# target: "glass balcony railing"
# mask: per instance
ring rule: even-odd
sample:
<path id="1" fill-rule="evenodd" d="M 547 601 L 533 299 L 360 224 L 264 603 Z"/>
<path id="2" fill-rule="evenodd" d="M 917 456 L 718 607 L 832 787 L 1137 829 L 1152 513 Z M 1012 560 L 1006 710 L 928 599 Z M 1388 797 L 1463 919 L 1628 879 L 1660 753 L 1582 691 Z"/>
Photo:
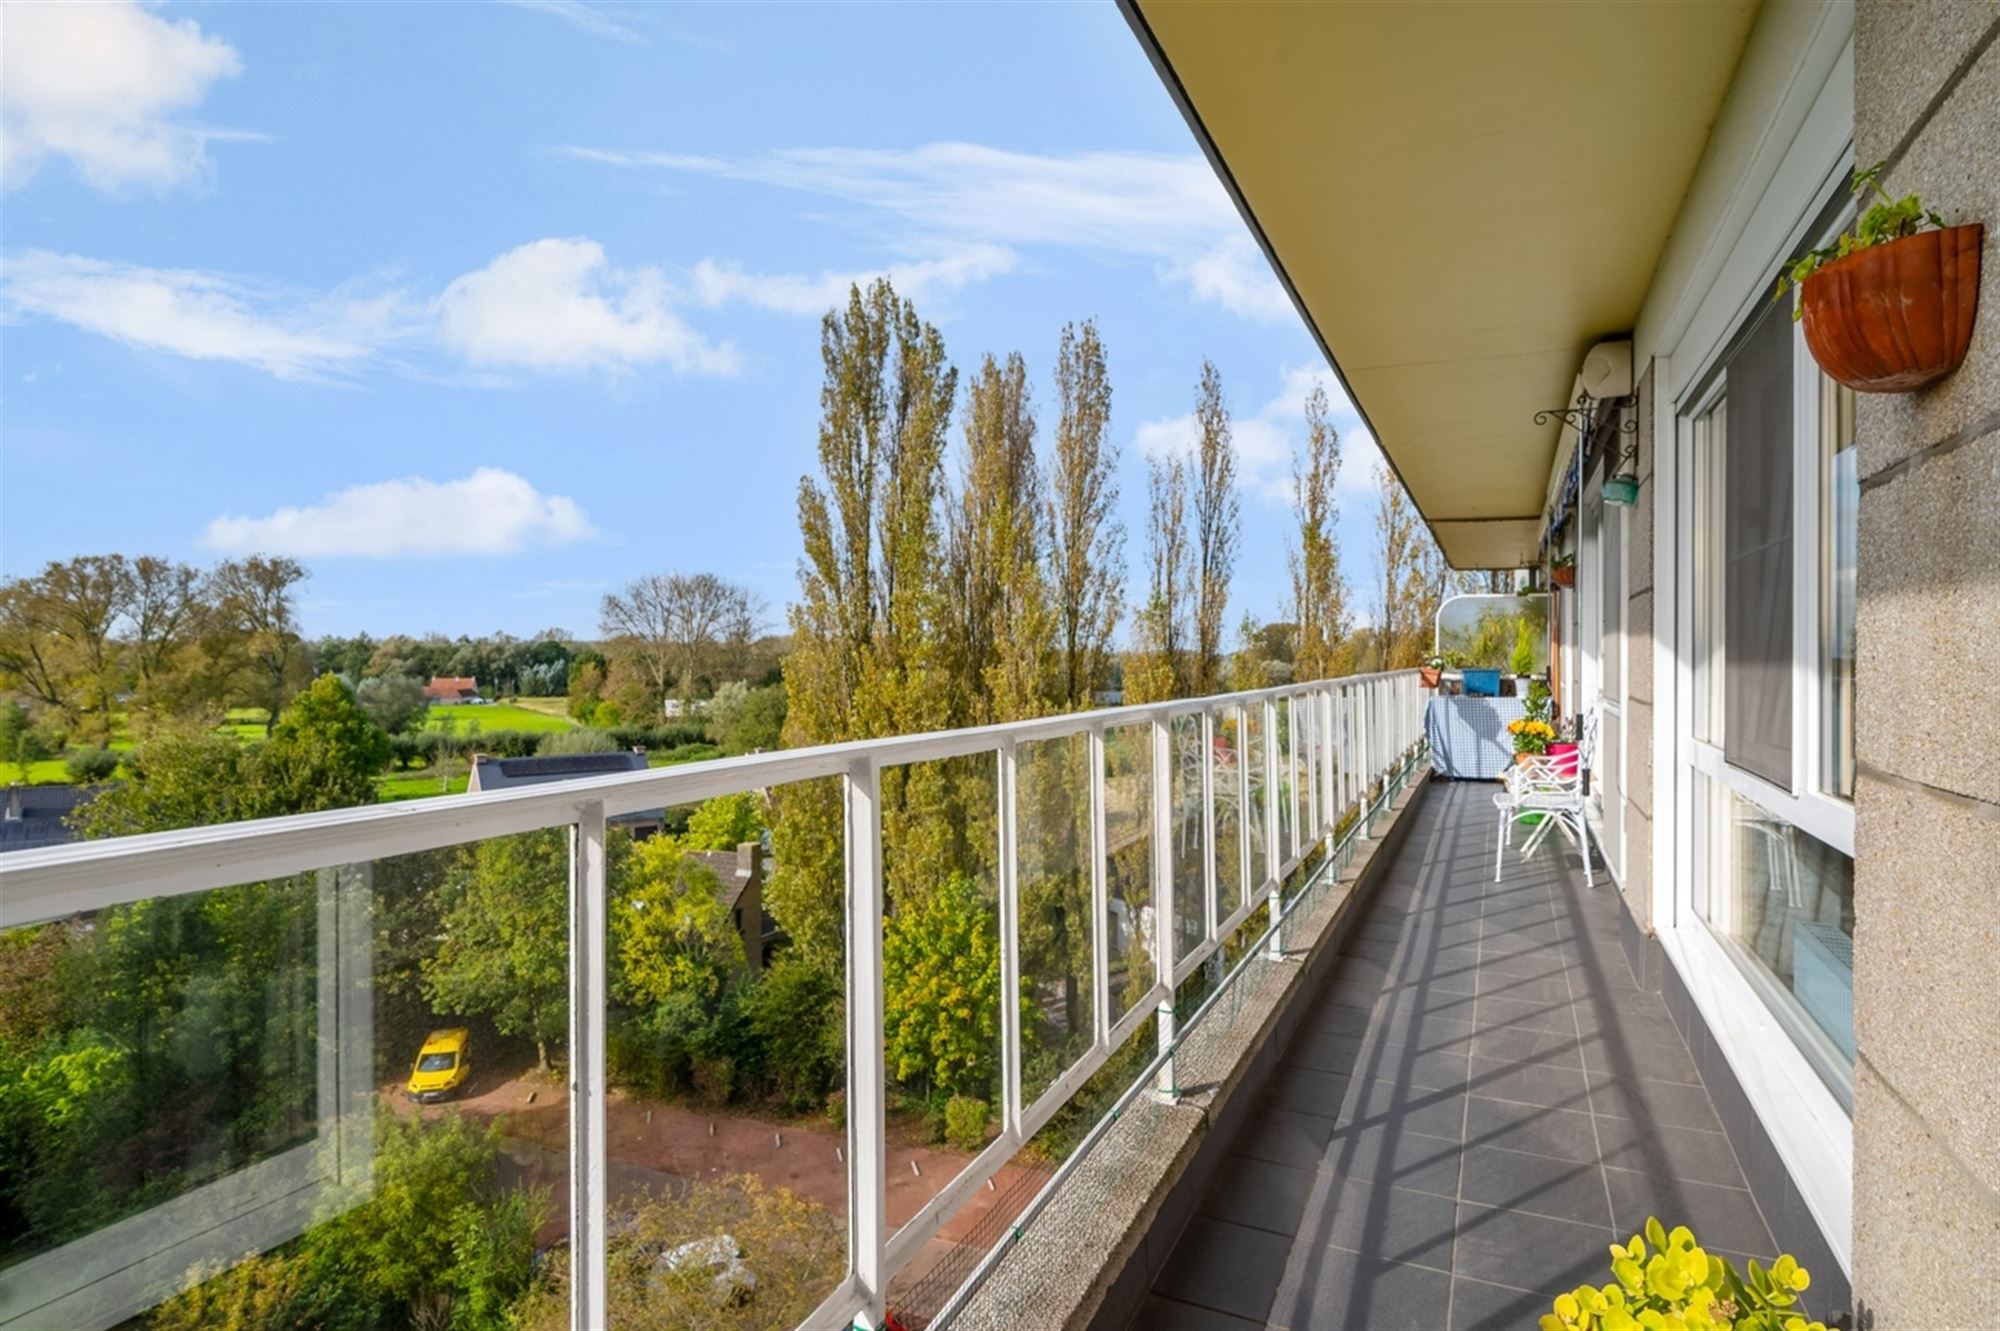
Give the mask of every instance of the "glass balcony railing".
<path id="1" fill-rule="evenodd" d="M 1172 1085 L 1173 1050 L 1284 917 L 1289 893 L 1391 789 L 1422 746 L 1416 673 L 1395 673 L 700 763 L 511 791 L 95 841 L 8 856 L 0 875 L 0 1327 L 202 1326 L 231 1306 L 287 1307 L 308 1322 L 329 1289 L 376 1300 L 410 1325 L 445 1325 L 480 1300 L 525 1326 L 936 1324 L 1038 1211 L 1123 1097 Z M 737 902 L 734 930 L 705 927 L 688 875 L 710 871 L 625 834 L 620 817 L 757 791 L 784 826 L 769 887 L 819 901 L 825 936 L 773 944 L 826 951 L 845 986 L 824 1004 L 831 1057 L 846 1067 L 840 1112 L 765 1129 L 726 1109 L 734 1069 L 677 1034 L 676 1006 L 765 961 L 755 902 Z M 939 1100 L 949 1077 L 958 1152 L 926 1151 L 905 1132 L 911 1104 Z M 926 1005 L 950 1007 L 953 1045 L 941 1055 Z M 438 1278 L 469 1263 L 489 1275 L 477 1287 Z"/>

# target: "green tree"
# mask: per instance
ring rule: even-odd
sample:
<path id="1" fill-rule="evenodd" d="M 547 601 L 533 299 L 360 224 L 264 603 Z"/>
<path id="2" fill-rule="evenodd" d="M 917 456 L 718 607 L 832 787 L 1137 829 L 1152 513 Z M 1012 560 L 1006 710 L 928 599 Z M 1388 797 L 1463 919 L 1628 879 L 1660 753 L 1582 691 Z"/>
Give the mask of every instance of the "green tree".
<path id="1" fill-rule="evenodd" d="M 137 746 L 125 759 L 125 779 L 71 814 L 72 823 L 86 837 L 111 837 L 245 820 L 275 812 L 262 776 L 261 753 L 230 736 L 203 727 L 178 725 L 164 728 Z"/>
<path id="2" fill-rule="evenodd" d="M 1293 512 L 1297 530 L 1296 543 L 1289 551 L 1293 611 L 1297 621 L 1293 676 L 1301 681 L 1328 678 L 1347 672 L 1342 650 L 1347 632 L 1344 581 L 1340 569 L 1337 535 L 1338 517 L 1336 490 L 1341 459 L 1341 440 L 1329 417 L 1329 404 L 1324 388 L 1316 383 L 1305 403 L 1307 431 L 1303 452 L 1294 459 L 1292 477 Z"/>
<path id="3" fill-rule="evenodd" d="M 219 564 L 209 579 L 220 618 L 233 629 L 241 659 L 245 662 L 250 696 L 267 711 L 267 732 L 288 700 L 310 678 L 310 655 L 298 633 L 296 617 L 296 587 L 309 576 L 303 565 L 290 557 L 254 555 Z"/>
<path id="4" fill-rule="evenodd" d="M 776 1095 L 789 1107 L 800 1112 L 820 1105 L 828 1093 L 839 1087 L 846 1063 L 843 987 L 822 969 L 788 954 L 780 954 L 747 997 L 749 1028 L 763 1051 L 764 1064 Z"/>
<path id="5" fill-rule="evenodd" d="M 786 693 L 782 683 L 752 687 L 746 681 L 726 682 L 717 690 L 704 711 L 704 722 L 710 737 L 723 754 L 732 756 L 782 747 L 786 714 Z"/>
<path id="6" fill-rule="evenodd" d="M 882 279 L 863 292 L 852 288 L 845 310 L 828 313 L 822 324 L 823 385 L 818 478 L 802 478 L 798 504 L 803 545 L 799 599 L 790 612 L 795 647 L 786 664 L 786 743 L 801 745 L 939 728 L 950 716 L 949 661 L 939 632 L 942 554 L 938 502 L 943 482 L 943 454 L 957 385 L 939 334 Z M 837 783 L 810 781 L 777 792 L 774 840 L 778 865 L 765 901 L 800 953 L 831 975 L 840 974 L 843 930 L 842 811 Z"/>
<path id="7" fill-rule="evenodd" d="M 1417 665 L 1427 653 L 1418 592 L 1422 584 L 1418 564 L 1422 522 L 1401 483 L 1385 471 L 1379 475 L 1380 487 L 1375 523 L 1377 564 L 1380 572 L 1377 631 L 1380 669 L 1396 669 Z"/>
<path id="8" fill-rule="evenodd" d="M 739 792 L 713 798 L 699 805 L 690 816 L 686 833 L 675 841 L 680 849 L 710 851 L 732 850 L 742 843 L 760 841 L 766 829 L 761 797 L 756 792 Z"/>
<path id="9" fill-rule="evenodd" d="M 931 891 L 902 904 L 886 923 L 884 939 L 886 1050 L 894 1076 L 946 1093 L 986 1097 L 997 1073 L 1001 992 L 996 915 L 971 876 L 954 872 Z"/>
<path id="10" fill-rule="evenodd" d="M 1191 694 L 1199 696 L 1220 692 L 1223 684 L 1223 643 L 1230 584 L 1240 537 L 1240 517 L 1235 470 L 1235 454 L 1230 419 L 1218 372 L 1212 362 L 1204 360 L 1197 393 L 1195 415 L 1197 430 L 1192 497 L 1194 523 L 1193 550 L 1194 643 L 1187 683 Z"/>
<path id="11" fill-rule="evenodd" d="M 1135 649 L 1126 667 L 1125 692 L 1127 702 L 1146 702 L 1185 696 L 1190 685 L 1187 638 L 1192 567 L 1186 528 L 1187 478 L 1185 462 L 1176 454 L 1149 462 L 1148 552 L 1150 577 L 1147 596 L 1135 619 Z"/>
<path id="12" fill-rule="evenodd" d="M 1056 700 L 1060 709 L 1074 710 L 1092 706 L 1095 692 L 1106 685 L 1110 669 L 1112 640 L 1122 610 L 1124 529 L 1116 518 L 1118 449 L 1109 436 L 1111 397 L 1103 347 L 1093 320 L 1065 326 L 1059 343 L 1056 377 L 1059 410 L 1049 485 L 1051 591 L 1056 629 Z"/>
<path id="13" fill-rule="evenodd" d="M 1035 455 L 1035 425 L 1025 363 L 1017 352 L 1002 365 L 989 355 L 971 385 L 965 411 L 965 458 L 959 490 L 949 512 L 947 603 L 958 691 L 965 705 L 960 721 L 977 725 L 1040 715 L 1048 710 L 1057 661 L 1051 647 L 1054 620 L 1044 573 L 1045 513 Z"/>
<path id="14" fill-rule="evenodd" d="M 610 922 L 612 955 L 615 959 L 614 994 L 621 1001 L 640 1006 L 661 1004 L 676 995 L 692 995 L 711 1008 L 727 983 L 745 968 L 743 944 L 715 873 L 665 837 L 635 843 L 626 861 Z"/>
<path id="15" fill-rule="evenodd" d="M 758 615 L 756 601 L 749 591 L 714 574 L 670 572 L 637 577 L 621 592 L 604 596 L 600 610 L 601 627 L 619 655 L 644 675 L 653 705 L 672 694 L 678 697 L 681 716 L 689 714 L 699 678 L 746 651 Z M 657 714 L 657 704 L 647 710 Z"/>
<path id="16" fill-rule="evenodd" d="M 387 765 L 392 753 L 388 734 L 368 716 L 344 682 L 335 675 L 320 676 L 291 702 L 258 752 L 258 763 L 270 806 L 289 813 L 370 804 L 377 798 L 375 778 Z"/>
<path id="17" fill-rule="evenodd" d="M 564 829 L 487 839 L 475 845 L 443 886 L 442 937 L 435 952 L 421 963 L 424 996 L 438 1012 L 488 1016 L 501 1034 L 535 1041 L 540 1071 L 548 1072 L 550 1046 L 562 1044 L 567 1032 L 568 964 L 568 838 Z"/>
<path id="18" fill-rule="evenodd" d="M 16 766 L 18 776 L 25 776 L 20 770 L 31 759 L 27 756 L 32 746 L 31 716 L 27 707 L 18 698 L 0 696 L 0 762 Z"/>
<path id="19" fill-rule="evenodd" d="M 356 691 L 357 702 L 370 718 L 387 733 L 396 736 L 419 726 L 426 715 L 428 706 L 424 682 L 408 675 L 393 674 L 365 679 Z"/>

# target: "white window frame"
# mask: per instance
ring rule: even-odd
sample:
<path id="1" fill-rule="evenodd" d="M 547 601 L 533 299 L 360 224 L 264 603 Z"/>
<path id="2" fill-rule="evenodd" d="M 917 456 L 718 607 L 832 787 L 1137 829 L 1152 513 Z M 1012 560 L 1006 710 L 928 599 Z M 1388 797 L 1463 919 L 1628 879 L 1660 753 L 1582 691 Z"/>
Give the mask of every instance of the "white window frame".
<path id="1" fill-rule="evenodd" d="M 1656 828 L 1656 868 L 1664 863 L 1671 891 L 1656 893 L 1655 924 L 1660 944 L 1838 1260 L 1851 1273 L 1853 1128 L 1851 1116 L 1745 967 L 1696 909 L 1698 807 L 1697 774 L 1714 780 L 1851 857 L 1854 843 L 1853 806 L 1818 790 L 1819 444 L 1818 370 L 1801 344 L 1795 355 L 1792 789 L 1783 789 L 1726 763 L 1721 746 L 1695 737 L 1693 598 L 1698 590 L 1692 564 L 1696 538 L 1694 421 L 1723 392 L 1721 384 L 1705 384 L 1729 341 L 1771 294 L 1763 279 L 1804 240 L 1827 203 L 1843 188 L 1851 156 L 1851 49 L 1808 117 L 1818 133 L 1800 133 L 1760 200 L 1734 254 L 1702 300 L 1696 326 L 1659 363 L 1655 442 L 1671 445 L 1671 456 L 1656 456 L 1656 493 L 1673 492 L 1655 511 L 1658 536 L 1672 532 L 1673 546 L 1656 551 L 1658 623 L 1671 623 L 1680 650 L 1668 650 L 1673 705 L 1655 735 L 1671 741 L 1670 782 L 1655 787 L 1672 793 L 1672 819 Z M 1748 285 L 1723 284 L 1746 269 L 1755 274 Z M 1821 156 L 1814 147 L 1839 141 L 1839 151 Z"/>

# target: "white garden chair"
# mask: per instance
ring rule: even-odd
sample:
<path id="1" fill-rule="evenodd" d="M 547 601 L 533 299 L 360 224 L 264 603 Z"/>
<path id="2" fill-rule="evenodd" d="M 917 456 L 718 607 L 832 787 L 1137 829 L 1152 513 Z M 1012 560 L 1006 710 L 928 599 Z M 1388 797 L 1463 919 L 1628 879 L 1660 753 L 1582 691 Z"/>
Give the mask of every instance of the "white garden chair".
<path id="1" fill-rule="evenodd" d="M 1552 757 L 1540 755 L 1518 764 L 1503 777 L 1503 791 L 1493 797 L 1501 819 L 1496 834 L 1495 882 L 1502 878 L 1505 849 L 1511 845 L 1514 826 L 1530 813 L 1542 815 L 1522 846 L 1522 859 L 1530 858 L 1553 826 L 1580 850 L 1587 886 L 1594 887 L 1587 824 L 1585 784 L 1586 756 L 1579 752 Z"/>

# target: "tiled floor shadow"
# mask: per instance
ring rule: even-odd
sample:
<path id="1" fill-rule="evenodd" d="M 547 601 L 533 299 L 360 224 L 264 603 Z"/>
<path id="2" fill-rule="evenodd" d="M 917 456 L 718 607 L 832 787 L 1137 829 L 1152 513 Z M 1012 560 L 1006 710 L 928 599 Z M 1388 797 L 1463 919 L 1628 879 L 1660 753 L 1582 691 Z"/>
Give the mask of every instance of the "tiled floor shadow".
<path id="1" fill-rule="evenodd" d="M 1606 1246 L 1654 1215 L 1691 1226 L 1716 1248 L 1768 1257 L 1771 1235 L 1659 996 L 1633 986 L 1620 946 L 1614 890 L 1600 871 L 1596 891 L 1584 889 L 1574 850 L 1549 844 L 1531 862 L 1509 855 L 1501 881 L 1492 881 L 1493 810 L 1486 785 L 1438 783 L 1426 788 L 1388 890 L 1367 906 L 1212 1185 L 1162 1270 L 1134 1328 L 1447 1328 L 1532 1327 L 1558 1291 L 1608 1278 Z"/>

